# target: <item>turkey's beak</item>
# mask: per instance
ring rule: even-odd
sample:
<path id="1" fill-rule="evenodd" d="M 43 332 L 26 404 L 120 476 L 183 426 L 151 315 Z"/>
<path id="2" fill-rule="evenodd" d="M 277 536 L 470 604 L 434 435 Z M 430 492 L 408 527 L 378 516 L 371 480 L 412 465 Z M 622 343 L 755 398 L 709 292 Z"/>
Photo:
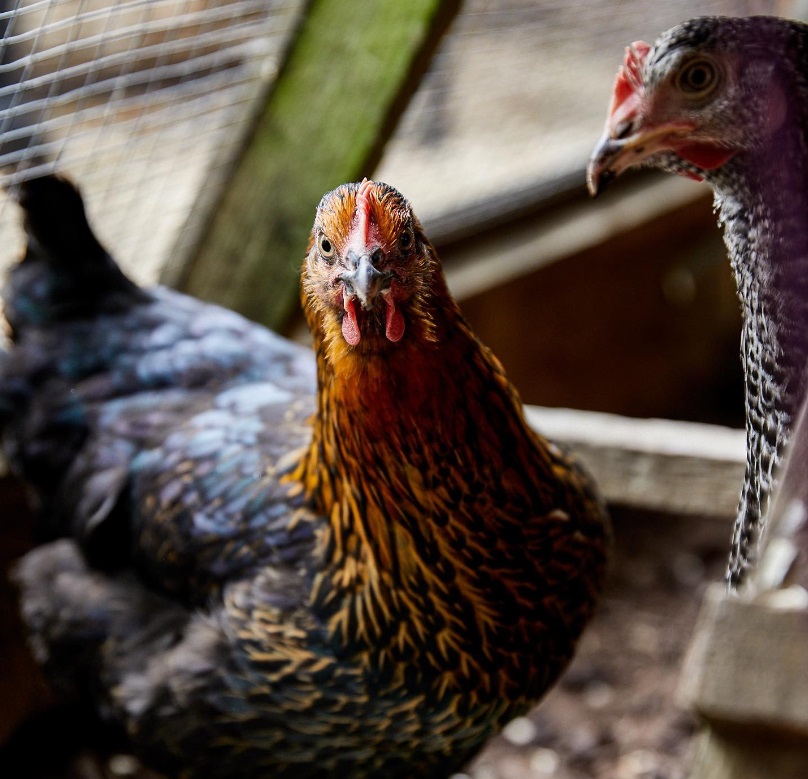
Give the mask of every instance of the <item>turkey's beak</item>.
<path id="1" fill-rule="evenodd" d="M 625 170 L 640 164 L 657 153 L 673 150 L 694 128 L 690 123 L 668 123 L 656 126 L 635 128 L 632 121 L 624 120 L 607 128 L 592 154 L 587 169 L 587 185 L 590 195 L 595 196 L 599 194 L 616 178 Z"/>
<path id="2" fill-rule="evenodd" d="M 363 308 L 367 309 L 372 308 L 377 297 L 388 288 L 392 276 L 392 272 L 381 272 L 374 265 L 369 254 L 365 253 L 357 257 L 356 252 L 349 252 L 347 258 L 352 267 L 341 274 L 338 278 L 344 283 L 346 296 L 358 298 Z"/>
<path id="3" fill-rule="evenodd" d="M 651 45 L 643 41 L 636 41 L 626 48 L 623 63 L 616 75 L 608 111 L 605 130 L 590 159 L 587 169 L 587 186 L 592 197 L 598 195 L 619 175 L 626 169 L 640 163 L 652 155 L 667 148 L 665 142 L 677 128 L 672 122 L 654 126 L 646 122 L 651 108 L 643 79 L 643 67 L 652 50 Z"/>

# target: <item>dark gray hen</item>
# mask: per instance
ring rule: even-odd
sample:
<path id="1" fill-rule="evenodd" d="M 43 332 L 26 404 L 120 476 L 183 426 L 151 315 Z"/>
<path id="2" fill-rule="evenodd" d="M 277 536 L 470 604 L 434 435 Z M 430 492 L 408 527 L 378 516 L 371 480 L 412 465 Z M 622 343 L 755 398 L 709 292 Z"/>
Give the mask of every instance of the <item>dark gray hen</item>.
<path id="1" fill-rule="evenodd" d="M 716 204 L 737 282 L 744 320 L 741 347 L 745 379 L 747 431 L 747 467 L 733 539 L 728 575 L 731 588 L 741 585 L 756 558 L 759 535 L 772 490 L 774 475 L 806 388 L 805 369 L 808 352 L 808 27 L 800 23 L 773 17 L 728 18 L 706 17 L 688 21 L 664 33 L 653 46 L 640 41 L 631 45 L 616 80 L 605 131 L 589 163 L 589 186 L 594 195 L 624 170 L 635 165 L 651 166 L 707 182 L 714 188 Z"/>
<path id="2" fill-rule="evenodd" d="M 20 193 L 29 237 L 28 253 L 11 275 L 6 297 L 14 344 L 0 361 L 0 401 L 5 449 L 15 470 L 32 484 L 41 502 L 43 545 L 26 555 L 15 572 L 35 653 L 59 688 L 94 704 L 105 719 L 124 728 L 138 753 L 154 765 L 186 777 L 444 777 L 456 769 L 505 723 L 539 699 L 564 668 L 590 615 L 603 581 L 608 534 L 603 509 L 588 478 L 567 456 L 528 428 L 517 395 L 493 355 L 476 340 L 448 292 L 436 254 L 403 196 L 383 183 L 346 184 L 322 198 L 303 268 L 303 304 L 316 347 L 313 354 L 232 313 L 164 289 L 140 290 L 123 275 L 89 230 L 78 192 L 64 180 L 50 177 L 25 182 Z"/>

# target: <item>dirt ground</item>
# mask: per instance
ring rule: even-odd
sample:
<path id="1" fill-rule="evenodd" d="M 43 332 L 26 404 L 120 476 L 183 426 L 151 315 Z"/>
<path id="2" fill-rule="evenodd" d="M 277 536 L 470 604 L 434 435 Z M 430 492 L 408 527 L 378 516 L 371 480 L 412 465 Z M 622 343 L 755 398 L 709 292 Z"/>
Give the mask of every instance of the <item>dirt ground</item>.
<path id="1" fill-rule="evenodd" d="M 729 526 L 713 519 L 678 518 L 612 509 L 615 531 L 614 561 L 608 588 L 598 615 L 586 633 L 577 656 L 560 684 L 530 716 L 514 721 L 457 779 L 683 779 L 696 726 L 694 719 L 676 704 L 675 694 L 680 668 L 706 584 L 722 577 L 728 545 Z M 97 733 L 88 733 L 80 719 L 49 713 L 29 723 L 13 749 L 0 749 L 0 776 L 17 779 L 158 779 Z M 31 662 L 20 656 L 21 647 L 6 593 L 3 599 L 0 690 L 4 699 L 6 716 L 15 710 L 42 706 L 44 697 L 31 677 Z M 61 755 L 77 743 L 87 745 L 68 761 Z M 14 543 L 2 546 L 4 559 L 15 553 Z"/>

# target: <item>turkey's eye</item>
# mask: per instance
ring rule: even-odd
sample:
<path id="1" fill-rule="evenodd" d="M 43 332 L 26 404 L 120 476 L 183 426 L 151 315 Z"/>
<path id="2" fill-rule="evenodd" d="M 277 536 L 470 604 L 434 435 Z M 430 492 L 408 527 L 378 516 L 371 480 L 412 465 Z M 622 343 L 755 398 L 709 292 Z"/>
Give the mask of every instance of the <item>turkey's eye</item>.
<path id="1" fill-rule="evenodd" d="M 406 231 L 402 233 L 399 239 L 399 245 L 402 251 L 406 251 L 412 246 L 413 240 L 413 236 L 411 230 L 407 229 Z"/>
<path id="2" fill-rule="evenodd" d="M 332 243 L 325 235 L 321 235 L 319 239 L 319 250 L 322 256 L 327 259 L 333 257 L 334 253 L 334 247 Z"/>
<path id="3" fill-rule="evenodd" d="M 703 98 L 712 93 L 720 83 L 720 70 L 716 63 L 709 59 L 702 57 L 687 61 L 676 76 L 676 85 L 684 93 L 691 97 Z"/>

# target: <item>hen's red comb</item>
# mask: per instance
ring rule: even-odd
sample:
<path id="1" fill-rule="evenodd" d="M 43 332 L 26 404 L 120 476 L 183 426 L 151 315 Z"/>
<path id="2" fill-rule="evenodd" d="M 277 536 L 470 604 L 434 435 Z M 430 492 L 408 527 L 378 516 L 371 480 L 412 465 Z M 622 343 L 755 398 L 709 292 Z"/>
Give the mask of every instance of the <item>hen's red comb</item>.
<path id="1" fill-rule="evenodd" d="M 356 196 L 355 216 L 356 222 L 356 232 L 362 241 L 367 245 L 370 229 L 370 200 L 369 195 L 374 185 L 373 181 L 364 178 L 360 184 Z"/>
<path id="2" fill-rule="evenodd" d="M 624 62 L 617 74 L 613 90 L 611 104 L 609 110 L 610 116 L 632 95 L 642 90 L 642 66 L 652 47 L 644 41 L 636 41 L 626 48 Z"/>

